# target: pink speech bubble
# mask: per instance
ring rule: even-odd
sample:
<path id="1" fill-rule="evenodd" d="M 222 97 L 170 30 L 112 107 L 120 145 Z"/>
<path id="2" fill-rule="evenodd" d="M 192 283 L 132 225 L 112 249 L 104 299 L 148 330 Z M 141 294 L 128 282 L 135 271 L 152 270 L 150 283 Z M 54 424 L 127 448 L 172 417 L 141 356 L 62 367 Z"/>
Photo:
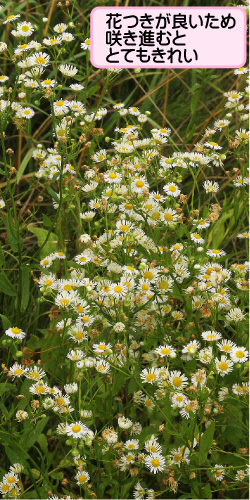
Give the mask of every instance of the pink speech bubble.
<path id="1" fill-rule="evenodd" d="M 246 59 L 246 11 L 240 7 L 121 7 L 96 7 L 91 12 L 91 63 L 98 68 L 237 68 L 244 66 Z M 144 15 L 153 16 L 153 22 L 143 21 Z M 109 24 L 110 14 L 118 14 L 117 18 L 112 17 Z M 179 18 L 179 14 L 186 17 Z M 229 21 L 227 27 L 225 19 Z M 152 32 L 145 35 L 145 31 Z M 186 26 L 182 19 L 187 21 Z M 129 31 L 134 34 L 129 36 Z"/>

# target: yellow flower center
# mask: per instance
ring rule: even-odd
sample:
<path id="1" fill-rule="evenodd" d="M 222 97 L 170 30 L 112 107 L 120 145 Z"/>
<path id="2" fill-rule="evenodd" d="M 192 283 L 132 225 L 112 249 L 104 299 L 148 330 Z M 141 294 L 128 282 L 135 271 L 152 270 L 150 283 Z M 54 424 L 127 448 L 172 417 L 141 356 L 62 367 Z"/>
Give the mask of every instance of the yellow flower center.
<path id="1" fill-rule="evenodd" d="M 21 375 L 23 372 L 23 370 L 19 368 L 14 371 L 14 375 Z"/>
<path id="2" fill-rule="evenodd" d="M 161 354 L 169 354 L 170 352 L 171 351 L 167 348 L 163 348 L 161 351 Z"/>
<path id="3" fill-rule="evenodd" d="M 61 299 L 61 301 L 60 302 L 62 306 L 67 306 L 69 304 L 69 300 L 67 299 Z"/>
<path id="4" fill-rule="evenodd" d="M 146 284 L 142 284 L 142 290 L 146 291 L 149 290 L 149 286 Z"/>
<path id="5" fill-rule="evenodd" d="M 77 340 L 81 340 L 84 336 L 83 333 L 79 331 L 79 333 L 78 331 L 75 335 L 75 337 Z"/>
<path id="6" fill-rule="evenodd" d="M 116 179 L 117 178 L 117 174 L 115 173 L 110 173 L 109 176 L 110 179 Z"/>
<path id="7" fill-rule="evenodd" d="M 85 475 L 79 475 L 78 477 L 78 481 L 81 482 L 86 482 L 87 478 Z"/>
<path id="8" fill-rule="evenodd" d="M 168 222 L 173 220 L 173 216 L 169 213 L 166 213 L 164 216 L 165 220 L 168 221 Z"/>
<path id="9" fill-rule="evenodd" d="M 108 347 L 104 344 L 99 344 L 98 348 L 101 350 L 104 350 Z"/>
<path id="10" fill-rule="evenodd" d="M 140 180 L 136 182 L 136 187 L 140 188 L 144 186 L 144 182 L 141 180 Z"/>
<path id="11" fill-rule="evenodd" d="M 213 146 L 217 146 L 219 144 L 215 142 L 209 142 L 209 144 Z"/>
<path id="12" fill-rule="evenodd" d="M 169 187 L 169 191 L 174 192 L 176 191 L 176 187 L 174 185 L 170 185 Z"/>
<path id="13" fill-rule="evenodd" d="M 168 283 L 164 281 L 162 281 L 158 283 L 158 285 L 159 289 L 164 290 L 166 290 L 168 287 Z"/>
<path id="14" fill-rule="evenodd" d="M 44 282 L 47 286 L 51 286 L 53 282 L 51 281 L 53 280 L 47 279 L 49 280 L 45 280 L 45 282 Z"/>
<path id="15" fill-rule="evenodd" d="M 72 428 L 72 432 L 77 433 L 81 431 L 81 426 L 76 424 L 77 425 L 73 425 Z"/>
<path id="16" fill-rule="evenodd" d="M 12 329 L 12 333 L 17 334 L 17 335 L 21 333 L 21 329 L 20 329 L 16 327 L 15 327 L 13 328 Z"/>
<path id="17" fill-rule="evenodd" d="M 149 271 L 146 271 L 144 274 L 144 278 L 150 280 L 154 279 L 153 278 L 153 273 Z"/>
<path id="18" fill-rule="evenodd" d="M 232 349 L 230 345 L 223 345 L 222 348 L 222 350 L 226 352 L 230 352 Z"/>
<path id="19" fill-rule="evenodd" d="M 237 350 L 235 354 L 237 358 L 243 358 L 244 356 L 244 352 L 241 350 Z"/>
<path id="20" fill-rule="evenodd" d="M 158 467 L 160 465 L 160 461 L 158 459 L 154 458 L 155 459 L 152 459 L 151 463 L 153 467 Z"/>
<path id="21" fill-rule="evenodd" d="M 81 318 L 82 320 L 83 321 L 86 323 L 89 322 L 89 317 L 85 316 L 84 316 Z"/>
<path id="22" fill-rule="evenodd" d="M 224 361 L 220 362 L 218 366 L 219 366 L 219 369 L 223 371 L 227 370 L 228 366 L 229 365 L 225 362 Z"/>
<path id="23" fill-rule="evenodd" d="M 156 379 L 156 375 L 152 373 L 150 373 L 146 375 L 146 380 L 149 382 Z"/>
<path id="24" fill-rule="evenodd" d="M 65 286 L 63 287 L 65 291 L 69 291 L 72 290 L 72 286 L 69 284 L 65 284 L 67 285 L 63 285 Z"/>
<path id="25" fill-rule="evenodd" d="M 47 61 L 42 57 L 37 57 L 39 58 L 36 58 L 35 62 L 38 64 L 43 64 Z"/>
<path id="26" fill-rule="evenodd" d="M 29 26 L 27 25 L 23 25 L 21 29 L 21 30 L 25 32 L 29 31 Z"/>
<path id="27" fill-rule="evenodd" d="M 177 387 L 181 386 L 182 382 L 181 378 L 179 377 L 174 377 L 173 380 L 173 385 Z"/>
<path id="28" fill-rule="evenodd" d="M 37 394 L 41 394 L 45 392 L 45 387 L 44 386 L 40 386 L 36 388 L 36 392 Z"/>
<path id="29" fill-rule="evenodd" d="M 84 311 L 84 307 L 80 305 L 76 307 L 76 309 L 79 313 L 83 313 Z"/>
<path id="30" fill-rule="evenodd" d="M 124 232 L 130 231 L 129 230 L 129 226 L 125 224 L 124 224 L 120 226 L 120 230 Z"/>
<path id="31" fill-rule="evenodd" d="M 114 287 L 114 291 L 117 293 L 123 292 L 122 291 L 122 287 L 119 285 L 118 285 Z"/>
<path id="32" fill-rule="evenodd" d="M 182 402 L 183 401 L 183 397 L 181 396 L 177 396 L 176 399 L 178 402 Z"/>
<path id="33" fill-rule="evenodd" d="M 216 338 L 215 335 L 211 334 L 210 333 L 207 337 L 207 340 L 214 340 Z"/>

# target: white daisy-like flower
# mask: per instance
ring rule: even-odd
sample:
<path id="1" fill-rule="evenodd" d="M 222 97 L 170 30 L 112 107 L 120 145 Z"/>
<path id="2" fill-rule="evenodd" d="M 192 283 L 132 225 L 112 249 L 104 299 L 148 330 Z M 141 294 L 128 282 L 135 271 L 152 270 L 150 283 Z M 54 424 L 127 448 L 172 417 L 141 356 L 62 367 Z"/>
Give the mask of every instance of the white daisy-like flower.
<path id="1" fill-rule="evenodd" d="M 42 81 L 41 82 L 42 87 L 47 88 L 45 87 L 49 87 L 53 88 L 54 87 L 56 83 L 55 80 L 47 79 L 46 79 Z"/>
<path id="2" fill-rule="evenodd" d="M 120 428 L 125 430 L 130 428 L 131 426 L 132 428 L 133 423 L 131 419 L 126 418 L 125 416 L 121 416 L 123 417 L 118 417 L 118 425 Z"/>
<path id="3" fill-rule="evenodd" d="M 161 215 L 161 219 L 164 223 L 168 225 L 173 223 L 174 222 L 178 221 L 178 215 L 176 211 L 170 208 L 166 208 Z"/>
<path id="4" fill-rule="evenodd" d="M 248 72 L 248 68 L 242 67 L 239 68 L 234 70 L 234 74 L 236 75 L 247 74 Z"/>
<path id="5" fill-rule="evenodd" d="M 206 254 L 211 257 L 217 258 L 219 257 L 224 256 L 226 255 L 226 251 L 225 253 L 222 249 L 218 250 L 220 249 L 210 249 L 208 250 L 207 250 Z"/>
<path id="6" fill-rule="evenodd" d="M 0 53 L 4 52 L 7 48 L 7 44 L 4 42 L 0 42 Z"/>
<path id="7" fill-rule="evenodd" d="M 224 376 L 232 371 L 234 366 L 233 362 L 225 356 L 224 355 L 220 358 L 222 359 L 215 358 L 215 362 L 216 368 L 219 374 L 224 377 Z"/>
<path id="8" fill-rule="evenodd" d="M 221 119 L 223 120 L 218 120 L 214 122 L 214 127 L 215 129 L 222 130 L 222 129 L 230 124 L 230 121 L 226 119 Z"/>
<path id="9" fill-rule="evenodd" d="M 109 183 L 110 184 L 120 184 L 122 180 L 122 174 L 118 172 L 114 171 L 109 171 L 104 174 L 104 178 L 105 182 Z"/>
<path id="10" fill-rule="evenodd" d="M 15 363 L 9 370 L 12 376 L 12 379 L 16 378 L 15 377 L 19 378 L 23 375 L 25 375 L 26 369 L 21 364 Z"/>
<path id="11" fill-rule="evenodd" d="M 119 283 L 115 283 L 111 285 L 110 290 L 110 295 L 111 295 L 115 298 L 119 299 L 127 296 L 128 292 L 128 289 L 125 284 Z"/>
<path id="12" fill-rule="evenodd" d="M 139 194 L 143 192 L 144 190 L 149 188 L 149 185 L 145 177 L 137 177 L 132 181 L 131 186 L 131 191 Z"/>
<path id="13" fill-rule="evenodd" d="M 145 465 L 150 471 L 151 472 L 155 474 L 159 472 L 163 472 L 164 471 L 165 463 L 166 465 L 165 458 L 159 453 L 155 453 L 148 455 L 145 459 Z"/>
<path id="14" fill-rule="evenodd" d="M 244 480 L 247 475 L 245 471 L 241 470 L 237 471 L 235 478 L 236 481 L 240 481 L 240 482 Z"/>
<path id="15" fill-rule="evenodd" d="M 0 202 L 0 209 L 3 209 L 5 206 L 6 205 L 3 199 L 1 197 Z"/>
<path id="16" fill-rule="evenodd" d="M 97 359 L 96 362 L 96 366 L 95 366 L 98 373 L 105 374 L 109 373 L 110 369 L 110 364 L 106 361 L 102 359 Z"/>
<path id="17" fill-rule="evenodd" d="M 8 24 L 6 23 L 12 22 L 20 17 L 20 14 L 15 14 L 17 15 L 12 15 L 8 16 L 6 20 L 2 22 L 4 23 L 2 24 Z"/>
<path id="18" fill-rule="evenodd" d="M 139 116 L 140 114 L 140 110 L 136 107 L 130 107 L 128 110 L 129 113 L 134 116 Z"/>
<path id="19" fill-rule="evenodd" d="M 80 350 L 72 350 L 67 354 L 67 358 L 75 362 L 81 361 L 84 357 L 84 353 Z"/>
<path id="20" fill-rule="evenodd" d="M 200 343 L 195 340 L 190 342 L 182 349 L 182 353 L 187 353 L 193 355 L 195 354 L 200 347 Z"/>
<path id="21" fill-rule="evenodd" d="M 86 434 L 88 430 L 87 426 L 80 421 L 66 425 L 66 434 L 75 438 L 81 438 Z"/>
<path id="22" fill-rule="evenodd" d="M 218 145 L 218 143 L 211 141 L 207 142 L 205 142 L 204 145 L 214 150 L 218 150 L 222 149 L 222 147 Z"/>
<path id="23" fill-rule="evenodd" d="M 171 402 L 172 402 L 171 406 L 173 407 L 177 407 L 181 408 L 185 405 L 187 401 L 187 397 L 182 393 L 181 393 L 178 392 L 171 395 Z"/>
<path id="24" fill-rule="evenodd" d="M 206 241 L 197 233 L 192 233 L 191 236 L 191 240 L 198 244 L 202 244 Z"/>
<path id="25" fill-rule="evenodd" d="M 169 374 L 168 380 L 171 385 L 176 389 L 180 390 L 184 389 L 187 385 L 188 384 L 188 380 L 186 376 L 181 373 L 181 371 L 173 370 L 175 371 L 170 371 Z"/>
<path id="26" fill-rule="evenodd" d="M 235 346 L 230 353 L 230 356 L 232 360 L 236 363 L 241 362 L 239 363 L 243 363 L 247 361 L 249 356 L 248 351 L 243 347 L 239 347 Z"/>
<path id="27" fill-rule="evenodd" d="M 223 94 L 223 95 L 228 98 L 228 101 L 231 102 L 237 102 L 243 97 L 242 93 L 234 91 L 230 91 Z"/>
<path id="28" fill-rule="evenodd" d="M 168 356 L 172 357 L 172 353 L 174 353 L 176 352 L 174 348 L 170 345 L 167 344 L 163 345 L 162 345 L 155 349 L 155 351 L 159 356 L 164 358 L 164 357 Z"/>
<path id="29" fill-rule="evenodd" d="M 84 39 L 86 40 L 80 44 L 80 47 L 84 50 L 90 50 L 91 41 L 90 38 L 86 38 L 88 39 Z"/>
<path id="30" fill-rule="evenodd" d="M 153 384 L 158 381 L 159 377 L 159 369 L 154 367 L 147 369 L 143 369 L 140 375 L 141 380 L 142 378 L 143 383 L 146 383 Z"/>
<path id="31" fill-rule="evenodd" d="M 60 64 L 62 65 L 59 65 L 59 70 L 63 75 L 64 76 L 69 77 L 73 77 L 78 73 L 78 69 L 75 66 L 66 64 L 64 65 Z"/>
<path id="32" fill-rule="evenodd" d="M 214 468 L 211 472 L 216 480 L 221 482 L 225 474 L 225 470 L 222 465 L 215 464 L 215 470 Z"/>
<path id="33" fill-rule="evenodd" d="M 93 155 L 93 160 L 96 164 L 97 163 L 104 161 L 106 158 L 106 150 L 103 149 Z"/>
<path id="34" fill-rule="evenodd" d="M 31 108 L 27 107 L 23 108 L 22 107 L 19 111 L 18 109 L 17 116 L 20 117 L 28 119 L 31 119 L 35 114 L 35 113 Z"/>
<path id="35" fill-rule="evenodd" d="M 221 333 L 214 331 L 208 330 L 210 331 L 203 331 L 201 335 L 204 340 L 211 342 L 219 340 L 222 336 Z"/>
<path id="36" fill-rule="evenodd" d="M 43 52 L 35 52 L 31 57 L 31 65 L 36 65 L 40 67 L 44 67 L 48 66 L 50 60 L 50 56 L 47 53 Z"/>
<path id="37" fill-rule="evenodd" d="M 0 75 L 0 83 L 4 83 L 10 78 L 8 76 L 4 75 Z"/>
<path id="38" fill-rule="evenodd" d="M 249 184 L 249 179 L 247 177 L 237 176 L 236 179 L 233 180 L 233 182 L 236 187 L 240 187 L 245 186 Z"/>
<path id="39" fill-rule="evenodd" d="M 174 197 L 178 197 L 181 193 L 181 191 L 175 183 L 169 183 L 165 185 L 164 184 L 163 189 L 166 194 L 166 195 Z"/>
<path id="40" fill-rule="evenodd" d="M 14 339 L 16 339 L 21 340 L 25 338 L 26 334 L 26 333 L 19 328 L 17 327 L 9 327 L 5 332 L 6 335 Z"/>
<path id="41" fill-rule="evenodd" d="M 76 481 L 77 481 L 77 485 L 82 486 L 80 485 L 87 483 L 90 479 L 90 477 L 87 471 L 81 470 L 82 471 L 78 471 L 75 477 Z"/>
<path id="42" fill-rule="evenodd" d="M 109 343 L 106 344 L 101 342 L 102 343 L 97 344 L 93 344 L 92 348 L 96 354 L 102 354 L 102 355 L 106 353 L 106 351 L 112 348 L 111 344 Z"/>
<path id="43" fill-rule="evenodd" d="M 206 193 L 214 193 L 218 192 L 219 188 L 219 184 L 217 182 L 208 180 L 203 183 L 204 190 L 205 188 Z"/>
<path id="44" fill-rule="evenodd" d="M 232 349 L 237 347 L 231 340 L 227 340 L 223 339 L 222 341 L 217 343 L 219 350 L 225 353 L 230 354 L 232 351 Z"/>
<path id="45" fill-rule="evenodd" d="M 235 322 L 239 322 L 244 320 L 245 314 L 243 314 L 240 308 L 236 307 L 236 308 L 231 309 L 227 314 L 225 318 L 228 322 L 234 321 Z"/>
<path id="46" fill-rule="evenodd" d="M 124 447 L 130 451 L 133 450 L 137 450 L 139 447 L 139 440 L 137 439 L 131 439 L 133 440 L 128 440 L 124 443 Z"/>
<path id="47" fill-rule="evenodd" d="M 70 88 L 75 91 L 78 92 L 79 92 L 84 89 L 84 86 L 81 84 L 73 83 L 75 84 L 70 84 Z"/>
<path id="48" fill-rule="evenodd" d="M 78 264 L 82 266 L 87 264 L 87 263 L 91 261 L 91 259 L 90 255 L 87 254 L 83 252 L 82 254 L 77 255 L 74 259 L 77 263 Z"/>

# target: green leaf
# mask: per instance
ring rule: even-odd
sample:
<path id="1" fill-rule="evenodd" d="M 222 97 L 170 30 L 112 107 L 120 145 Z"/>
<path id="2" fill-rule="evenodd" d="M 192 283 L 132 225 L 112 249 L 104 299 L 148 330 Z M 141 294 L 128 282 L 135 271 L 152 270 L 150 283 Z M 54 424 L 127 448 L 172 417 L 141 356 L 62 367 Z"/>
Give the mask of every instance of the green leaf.
<path id="1" fill-rule="evenodd" d="M 26 309 L 29 301 L 30 283 L 30 275 L 29 268 L 26 266 L 21 269 L 22 286 L 21 305 L 21 312 L 24 312 Z"/>
<path id="2" fill-rule="evenodd" d="M 98 91 L 100 87 L 98 86 L 94 86 L 90 88 L 87 95 L 89 96 L 87 97 L 89 97 L 93 95 Z"/>
<path id="3" fill-rule="evenodd" d="M 206 430 L 204 434 L 202 435 L 201 440 L 199 454 L 199 465 L 202 465 L 205 461 L 212 444 L 213 440 L 214 433 L 215 427 L 215 422 L 212 422 Z"/>
<path id="4" fill-rule="evenodd" d="M 6 392 L 8 392 L 12 390 L 13 392 L 13 384 L 9 383 L 1 383 L 0 386 L 0 395 L 2 395 Z"/>
<path id="5" fill-rule="evenodd" d="M 52 220 L 45 214 L 43 214 L 43 225 L 46 227 L 51 228 L 51 227 L 53 224 Z"/>
<path id="6" fill-rule="evenodd" d="M 197 83 L 196 83 L 190 88 L 189 93 L 192 92 L 196 91 L 197 90 L 201 87 L 201 85 Z"/>
<path id="7" fill-rule="evenodd" d="M 57 238 L 56 234 L 52 233 L 49 236 L 48 240 L 44 247 L 42 249 L 40 254 L 40 258 L 43 258 L 57 250 Z M 28 230 L 33 233 L 37 236 L 38 244 L 39 247 L 41 247 L 46 239 L 48 232 L 48 230 L 42 228 L 38 228 L 30 224 L 27 227 Z"/>
<path id="8" fill-rule="evenodd" d="M 2 271 L 0 277 L 0 292 L 13 297 L 17 295 L 17 293 L 14 287 L 9 280 L 6 274 Z"/>
<path id="9" fill-rule="evenodd" d="M 24 448 L 25 451 L 28 451 L 37 441 L 47 423 L 49 419 L 49 417 L 47 417 L 39 421 L 35 428 L 30 432 L 28 436 L 24 435 L 20 441 L 20 445 Z"/>
<path id="10" fill-rule="evenodd" d="M 209 483 L 203 488 L 202 492 L 203 494 L 203 498 L 206 499 L 210 499 L 212 498 L 212 494 L 210 485 Z"/>
<path id="11" fill-rule="evenodd" d="M 23 174 L 28 163 L 32 156 L 34 149 L 32 148 L 28 150 L 28 151 L 24 157 L 18 170 L 17 175 L 17 184 L 18 184 Z"/>
<path id="12" fill-rule="evenodd" d="M 11 327 L 11 322 L 5 315 L 1 314 L 0 313 L 0 318 L 1 316 L 4 331 Z"/>
<path id="13" fill-rule="evenodd" d="M 194 114 L 198 105 L 198 103 L 200 95 L 200 91 L 196 91 L 193 95 L 191 101 L 190 107 L 192 114 Z"/>

